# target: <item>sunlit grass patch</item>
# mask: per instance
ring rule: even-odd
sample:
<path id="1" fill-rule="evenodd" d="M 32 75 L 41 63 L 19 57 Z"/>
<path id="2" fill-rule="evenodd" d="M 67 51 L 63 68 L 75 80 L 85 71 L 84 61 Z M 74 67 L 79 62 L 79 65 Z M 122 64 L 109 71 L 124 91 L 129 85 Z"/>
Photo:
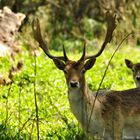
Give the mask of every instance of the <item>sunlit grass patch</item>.
<path id="1" fill-rule="evenodd" d="M 37 139 L 36 120 L 36 116 L 34 96 L 34 82 L 36 82 L 36 88 L 37 100 L 39 112 L 39 123 L 40 139 L 51 139 L 55 140 L 59 139 L 74 140 L 82 138 L 84 134 L 81 130 L 75 118 L 71 112 L 69 106 L 67 95 L 67 88 L 63 72 L 57 69 L 54 64 L 42 51 L 40 56 L 36 56 L 36 77 L 35 74 L 35 64 L 34 57 L 25 49 L 24 52 L 20 54 L 15 57 L 15 62 L 10 62 L 8 57 L 1 59 L 0 70 L 1 74 L 8 74 L 9 69 L 12 63 L 16 63 L 20 60 L 22 60 L 24 65 L 21 71 L 15 75 L 13 79 L 13 83 L 10 85 L 1 86 L 0 101 L 0 139 Z M 121 48 L 116 54 L 112 60 L 102 85 L 101 86 L 102 89 L 124 90 L 125 89 L 134 88 L 135 86 L 133 81 L 131 72 L 125 65 L 124 59 L 126 58 L 131 59 L 135 62 L 139 62 L 140 52 L 140 48 L 132 48 L 127 46 Z M 106 48 L 102 55 L 97 59 L 95 64 L 93 68 L 86 73 L 86 79 L 87 83 L 92 91 L 97 90 L 109 60 L 114 50 L 114 47 L 110 48 Z M 80 58 L 81 54 L 76 54 L 68 52 L 69 57 L 74 60 Z M 53 54 L 58 55 L 63 55 L 59 52 L 52 51 Z M 89 53 L 92 54 L 91 50 Z"/>

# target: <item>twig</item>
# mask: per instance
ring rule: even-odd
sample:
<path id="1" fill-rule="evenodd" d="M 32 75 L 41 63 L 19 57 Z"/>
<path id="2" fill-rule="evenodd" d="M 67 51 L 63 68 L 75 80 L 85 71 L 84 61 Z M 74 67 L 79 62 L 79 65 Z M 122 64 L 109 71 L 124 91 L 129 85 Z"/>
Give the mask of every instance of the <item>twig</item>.
<path id="1" fill-rule="evenodd" d="M 102 102 L 97 98 L 97 97 L 101 86 L 105 77 L 109 66 L 114 56 L 118 50 L 121 46 L 124 41 L 132 34 L 132 32 L 130 33 L 124 37 L 118 45 L 111 57 L 106 68 L 103 76 L 100 83 L 96 94 L 95 97 L 92 107 L 91 112 L 89 118 L 88 124 L 87 127 L 87 131 L 88 129 L 90 124 L 92 113 L 93 115 L 93 112 L 96 100 L 97 99 L 100 101 L 98 102 Z"/>
<path id="2" fill-rule="evenodd" d="M 18 127 L 18 139 L 20 139 L 20 131 L 21 133 L 20 129 L 21 117 L 21 109 L 20 111 L 21 105 L 21 82 L 19 85 L 19 97 L 18 102 L 19 100 L 18 109 L 18 122 L 19 120 L 18 124 L 19 122 Z"/>
<path id="3" fill-rule="evenodd" d="M 26 125 L 31 119 L 33 117 L 34 113 L 33 112 L 30 116 L 24 123 L 20 129 L 20 133 Z"/>
<path id="4" fill-rule="evenodd" d="M 10 93 L 12 85 L 12 81 L 9 86 L 7 95 L 6 100 L 6 113 L 5 126 L 7 125 L 8 121 L 9 112 L 8 111 L 8 104 L 9 100 L 8 100 Z"/>
<path id="5" fill-rule="evenodd" d="M 12 66 L 9 71 L 9 75 L 8 76 L 11 81 L 6 84 L 8 86 L 9 85 L 8 91 L 6 99 L 6 114 L 5 127 L 7 125 L 9 113 L 8 110 L 8 103 L 9 101 L 8 100 L 10 93 L 12 85 L 14 82 L 12 72 Z"/>
<path id="6" fill-rule="evenodd" d="M 32 140 L 32 134 L 34 126 L 35 119 L 33 119 L 32 128 L 31 129 L 30 136 L 30 140 Z"/>
<path id="7" fill-rule="evenodd" d="M 40 139 L 39 133 L 40 135 L 39 130 L 39 120 L 38 107 L 37 100 L 36 87 L 36 55 L 34 51 L 34 65 L 35 63 L 34 70 L 35 79 L 34 82 L 34 96 L 35 104 L 36 118 L 37 134 L 37 136 L 38 140 Z"/>

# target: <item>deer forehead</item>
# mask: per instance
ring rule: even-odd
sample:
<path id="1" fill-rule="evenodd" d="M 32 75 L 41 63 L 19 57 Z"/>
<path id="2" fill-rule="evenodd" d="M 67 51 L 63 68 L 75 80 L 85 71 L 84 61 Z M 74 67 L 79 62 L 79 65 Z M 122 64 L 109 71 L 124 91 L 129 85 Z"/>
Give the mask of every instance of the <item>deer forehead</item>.
<path id="1" fill-rule="evenodd" d="M 79 63 L 75 61 L 70 61 L 66 63 L 65 71 L 66 70 L 73 72 L 77 72 L 81 70 L 82 70 L 83 66 L 84 67 L 83 63 Z"/>

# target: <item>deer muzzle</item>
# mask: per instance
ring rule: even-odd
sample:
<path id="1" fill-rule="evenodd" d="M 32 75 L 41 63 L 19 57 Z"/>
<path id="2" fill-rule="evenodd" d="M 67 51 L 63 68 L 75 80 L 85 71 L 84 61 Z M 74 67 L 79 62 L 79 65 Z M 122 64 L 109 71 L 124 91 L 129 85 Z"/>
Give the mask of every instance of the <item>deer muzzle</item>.
<path id="1" fill-rule="evenodd" d="M 136 76 L 136 80 L 140 82 L 140 76 Z"/>
<path id="2" fill-rule="evenodd" d="M 70 81 L 69 85 L 71 89 L 72 88 L 78 88 L 79 86 L 79 82 L 77 81 Z"/>

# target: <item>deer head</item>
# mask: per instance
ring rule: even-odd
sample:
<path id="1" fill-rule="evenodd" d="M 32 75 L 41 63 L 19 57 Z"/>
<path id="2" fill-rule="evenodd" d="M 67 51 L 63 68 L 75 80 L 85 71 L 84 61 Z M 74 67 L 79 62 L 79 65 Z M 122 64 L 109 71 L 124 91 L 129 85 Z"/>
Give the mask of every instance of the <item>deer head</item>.
<path id="1" fill-rule="evenodd" d="M 97 57 L 100 56 L 104 49 L 108 42 L 109 43 L 111 41 L 113 32 L 116 27 L 115 18 L 117 16 L 113 16 L 111 13 L 107 12 L 107 31 L 106 36 L 101 48 L 97 54 L 90 56 L 86 56 L 85 46 L 84 44 L 83 53 L 81 57 L 78 61 L 73 61 L 68 58 L 66 54 L 66 52 L 64 46 L 63 47 L 63 56 L 55 56 L 51 54 L 50 53 L 47 46 L 47 42 L 46 44 L 44 40 L 43 40 L 40 29 L 39 20 L 34 20 L 32 25 L 34 37 L 37 42 L 38 42 L 40 46 L 44 51 L 49 58 L 52 59 L 57 68 L 61 70 L 65 73 L 66 80 L 67 82 L 68 88 L 79 88 L 84 86 L 84 73 L 88 70 L 92 68 L 95 62 Z"/>
<path id="2" fill-rule="evenodd" d="M 133 78 L 137 87 L 140 87 L 140 63 L 133 63 L 131 60 L 125 59 L 125 63 L 128 68 L 132 70 L 133 76 Z"/>

